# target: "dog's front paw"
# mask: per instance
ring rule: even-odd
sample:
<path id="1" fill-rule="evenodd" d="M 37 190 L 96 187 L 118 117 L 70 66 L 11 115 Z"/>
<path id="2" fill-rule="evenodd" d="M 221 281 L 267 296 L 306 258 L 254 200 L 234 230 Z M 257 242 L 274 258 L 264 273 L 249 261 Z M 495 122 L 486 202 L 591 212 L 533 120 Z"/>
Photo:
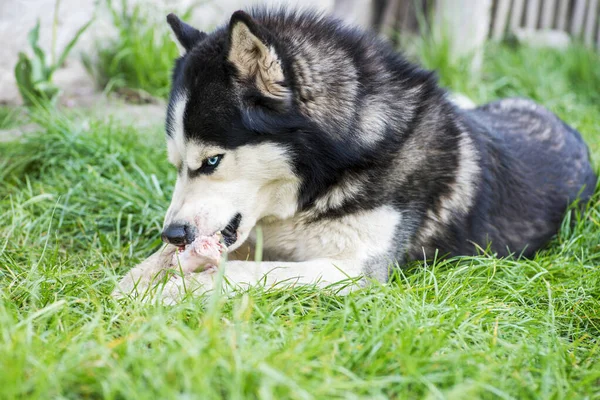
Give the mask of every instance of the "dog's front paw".
<path id="1" fill-rule="evenodd" d="M 166 305 L 173 305 L 179 302 L 188 295 L 193 296 L 197 296 L 213 290 L 218 276 L 218 272 L 217 267 L 211 267 L 201 272 L 182 275 L 176 274 L 169 279 L 164 285 L 158 287 L 153 296 L 152 301 L 159 301 Z"/>
<path id="2" fill-rule="evenodd" d="M 113 297 L 118 298 L 129 297 L 140 298 L 149 290 L 156 285 L 168 278 L 167 274 L 171 266 L 171 261 L 177 249 L 176 247 L 169 245 L 158 251 L 129 271 L 125 275 L 116 286 L 112 293 Z"/>

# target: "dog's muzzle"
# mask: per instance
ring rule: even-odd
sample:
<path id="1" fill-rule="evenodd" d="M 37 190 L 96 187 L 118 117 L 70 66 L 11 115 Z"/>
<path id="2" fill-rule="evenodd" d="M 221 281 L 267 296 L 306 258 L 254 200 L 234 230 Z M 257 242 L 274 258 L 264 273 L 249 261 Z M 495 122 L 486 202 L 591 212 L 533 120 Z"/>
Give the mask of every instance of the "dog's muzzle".
<path id="1" fill-rule="evenodd" d="M 197 234 L 197 230 L 189 224 L 181 223 L 172 223 L 165 228 L 162 233 L 161 237 L 164 242 L 171 244 L 175 246 L 182 247 L 192 243 L 195 239 Z"/>
<path id="2" fill-rule="evenodd" d="M 163 231 L 161 237 L 164 242 L 182 248 L 192 243 L 198 235 L 198 230 L 190 224 L 184 223 L 176 222 L 167 226 Z M 236 242 L 238 238 L 238 231 L 242 218 L 241 214 L 237 213 L 230 221 L 225 228 L 220 231 L 221 232 L 225 246 L 230 246 Z"/>
<path id="3" fill-rule="evenodd" d="M 237 213 L 230 221 L 228 225 L 221 231 L 225 245 L 228 247 L 235 243 L 238 238 L 237 231 L 240 225 L 242 217 L 240 213 Z"/>

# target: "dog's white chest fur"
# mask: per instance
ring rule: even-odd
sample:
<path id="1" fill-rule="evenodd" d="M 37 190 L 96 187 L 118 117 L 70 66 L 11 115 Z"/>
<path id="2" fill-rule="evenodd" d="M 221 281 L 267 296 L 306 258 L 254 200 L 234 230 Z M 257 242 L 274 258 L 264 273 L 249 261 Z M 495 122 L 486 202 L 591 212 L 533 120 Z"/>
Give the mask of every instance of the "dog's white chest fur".
<path id="1" fill-rule="evenodd" d="M 401 213 L 386 206 L 367 211 L 358 212 L 335 219 L 326 219 L 318 221 L 310 221 L 309 217 L 302 215 L 285 220 L 274 221 L 270 223 L 260 222 L 261 227 L 265 260 L 304 261 L 324 257 L 338 259 L 366 260 L 370 258 L 384 256 L 390 253 L 394 247 L 395 231 L 401 221 Z M 251 237 L 252 241 L 260 240 L 254 230 Z"/>

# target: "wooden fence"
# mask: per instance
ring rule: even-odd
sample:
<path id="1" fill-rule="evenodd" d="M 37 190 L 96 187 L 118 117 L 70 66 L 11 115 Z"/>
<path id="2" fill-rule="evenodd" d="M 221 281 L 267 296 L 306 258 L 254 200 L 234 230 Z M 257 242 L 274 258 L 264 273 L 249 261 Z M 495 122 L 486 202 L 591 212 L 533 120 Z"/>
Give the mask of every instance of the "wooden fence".
<path id="1" fill-rule="evenodd" d="M 582 40 L 587 46 L 595 46 L 600 49 L 600 0 L 492 0 L 489 9 L 478 7 L 487 15 L 473 18 L 490 25 L 485 27 L 488 31 L 488 37 L 494 40 L 501 40 L 508 34 L 514 33 L 519 30 L 537 31 L 544 30 L 556 30 L 566 32 L 576 40 Z M 438 9 L 452 10 L 459 8 L 472 8 L 479 4 L 467 0 L 335 0 L 335 9 L 353 9 L 353 19 L 358 19 L 362 25 L 369 26 L 391 37 L 398 32 L 417 32 L 419 17 L 424 15 L 428 17 Z M 466 21 L 464 15 L 468 15 L 468 10 L 456 14 L 463 20 L 454 22 L 459 25 L 466 24 L 472 25 L 475 21 Z"/>
<path id="2" fill-rule="evenodd" d="M 495 0 L 492 9 L 492 24 L 490 32 L 490 37 L 495 40 L 499 40 L 509 33 L 514 33 L 517 29 L 536 30 L 543 30 L 552 29 L 566 32 L 576 39 L 582 39 L 587 46 L 595 46 L 600 49 L 600 9 L 598 0 Z"/>

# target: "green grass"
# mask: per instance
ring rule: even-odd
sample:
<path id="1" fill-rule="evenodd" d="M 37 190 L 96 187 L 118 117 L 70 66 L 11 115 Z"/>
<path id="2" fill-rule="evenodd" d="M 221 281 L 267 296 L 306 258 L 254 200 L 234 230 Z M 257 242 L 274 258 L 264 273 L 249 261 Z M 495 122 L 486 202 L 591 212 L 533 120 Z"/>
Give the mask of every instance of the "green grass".
<path id="1" fill-rule="evenodd" d="M 23 123 L 25 119 L 23 111 L 19 108 L 0 105 L 0 129 L 10 129 L 18 126 Z"/>
<path id="2" fill-rule="evenodd" d="M 179 52 L 169 33 L 169 28 L 163 15 L 158 18 L 156 10 L 152 9 L 149 5 L 140 3 L 132 5 L 126 0 L 121 0 L 119 5 L 115 5 L 112 0 L 103 0 L 102 4 L 106 5 L 112 17 L 112 21 L 117 31 L 117 36 L 112 39 L 97 41 L 97 53 L 84 55 L 83 60 L 87 70 L 96 81 L 99 87 L 107 92 L 117 92 L 129 97 L 137 91 L 143 99 L 148 94 L 152 96 L 167 98 L 169 91 L 171 72 L 175 59 L 179 56 Z M 184 13 L 184 18 L 189 13 Z"/>
<path id="3" fill-rule="evenodd" d="M 600 398 L 600 198 L 596 197 L 587 211 L 572 225 L 566 222 L 559 236 L 533 260 L 498 259 L 488 256 L 414 264 L 386 286 L 377 284 L 342 298 L 310 287 L 266 292 L 255 288 L 231 298 L 191 298 L 172 308 L 114 301 L 109 295 L 117 278 L 159 245 L 158 235 L 176 173 L 167 165 L 161 126 L 152 132 L 47 114 L 34 117 L 43 129 L 20 142 L 0 143 L 0 398 L 135 398 L 264 399 L 399 398 L 526 398 L 547 399 Z M 563 54 L 545 50 L 500 47 L 489 48 L 481 78 L 469 79 L 448 67 L 440 66 L 442 82 L 481 101 L 507 95 L 529 95 L 554 110 L 583 133 L 598 164 L 600 153 L 600 130 L 597 95 L 599 63 L 597 57 L 579 49 Z"/>

